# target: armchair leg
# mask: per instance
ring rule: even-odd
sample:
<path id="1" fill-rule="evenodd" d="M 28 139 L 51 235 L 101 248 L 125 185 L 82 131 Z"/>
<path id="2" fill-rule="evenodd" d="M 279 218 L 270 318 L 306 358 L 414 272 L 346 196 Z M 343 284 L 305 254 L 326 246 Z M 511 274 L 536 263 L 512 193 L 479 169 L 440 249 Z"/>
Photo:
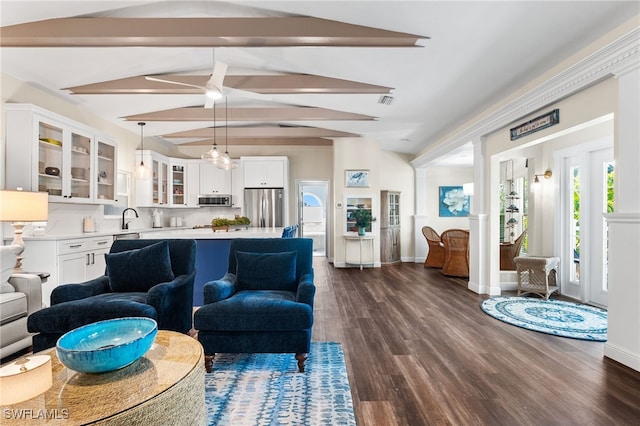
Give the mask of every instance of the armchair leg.
<path id="1" fill-rule="evenodd" d="M 216 354 L 206 355 L 205 353 L 205 369 L 207 373 L 211 373 L 212 369 L 213 362 L 215 355 Z"/>
<path id="2" fill-rule="evenodd" d="M 295 356 L 298 362 L 298 366 L 299 372 L 304 373 L 305 363 L 308 357 L 308 353 L 297 353 Z"/>

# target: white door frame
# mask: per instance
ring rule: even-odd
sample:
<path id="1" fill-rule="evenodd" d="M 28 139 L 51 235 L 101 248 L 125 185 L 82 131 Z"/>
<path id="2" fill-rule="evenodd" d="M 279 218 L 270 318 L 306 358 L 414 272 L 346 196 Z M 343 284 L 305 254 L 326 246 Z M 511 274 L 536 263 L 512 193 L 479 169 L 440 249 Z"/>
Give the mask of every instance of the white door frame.
<path id="1" fill-rule="evenodd" d="M 325 179 L 312 179 L 308 180 L 302 179 L 296 179 L 296 222 L 298 225 L 299 232 L 298 236 L 304 236 L 303 231 L 303 198 L 302 187 L 313 185 L 322 186 L 325 188 L 326 196 L 324 207 L 325 222 L 324 226 L 325 236 L 324 240 L 325 252 L 325 256 L 329 257 L 329 218 L 330 196 L 329 192 L 330 186 L 330 181 Z"/>
<path id="2" fill-rule="evenodd" d="M 569 200 L 572 194 L 568 184 L 569 173 L 572 165 L 579 164 L 581 172 L 581 206 L 591 206 L 591 195 L 588 189 L 591 177 L 590 160 L 592 153 L 605 149 L 613 149 L 613 134 L 602 138 L 553 152 L 553 156 L 559 178 L 558 189 L 556 193 L 556 206 L 560 207 L 555 219 L 554 229 L 557 236 L 554 242 L 554 253 L 561 258 L 559 275 L 562 294 L 585 302 L 590 301 L 591 295 L 590 273 L 587 268 L 581 268 L 580 280 L 578 284 L 570 282 L 569 277 L 570 266 L 573 262 L 573 255 L 569 239 L 569 231 L 566 218 L 570 215 Z M 580 208 L 580 259 L 581 265 L 589 265 L 593 259 L 592 245 L 599 236 L 593 236 L 588 229 L 593 220 L 593 212 L 588 208 Z"/>

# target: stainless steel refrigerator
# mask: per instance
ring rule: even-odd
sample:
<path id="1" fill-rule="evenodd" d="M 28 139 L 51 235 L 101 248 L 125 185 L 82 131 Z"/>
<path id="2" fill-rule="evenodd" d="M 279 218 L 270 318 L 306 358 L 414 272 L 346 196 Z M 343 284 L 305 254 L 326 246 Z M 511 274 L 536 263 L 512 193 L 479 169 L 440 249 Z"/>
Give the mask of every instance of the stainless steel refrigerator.
<path id="1" fill-rule="evenodd" d="M 244 200 L 245 214 L 251 221 L 251 226 L 260 227 L 282 227 L 284 214 L 284 188 L 252 188 L 244 190 Z"/>

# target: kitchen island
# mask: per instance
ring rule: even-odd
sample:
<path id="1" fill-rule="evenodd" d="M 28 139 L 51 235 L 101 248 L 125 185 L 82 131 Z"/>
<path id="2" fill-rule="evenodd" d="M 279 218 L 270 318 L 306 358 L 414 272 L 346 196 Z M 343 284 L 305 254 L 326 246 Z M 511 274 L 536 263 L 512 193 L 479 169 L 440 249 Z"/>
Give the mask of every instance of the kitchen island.
<path id="1" fill-rule="evenodd" d="M 203 289 L 206 282 L 222 278 L 227 271 L 230 243 L 232 239 L 241 238 L 281 238 L 283 227 L 259 228 L 249 227 L 244 229 L 224 231 L 214 231 L 210 228 L 190 229 L 176 229 L 166 228 L 162 230 L 156 229 L 150 232 L 140 232 L 140 237 L 146 239 L 196 239 L 196 275 L 194 283 L 194 306 L 203 306 Z"/>

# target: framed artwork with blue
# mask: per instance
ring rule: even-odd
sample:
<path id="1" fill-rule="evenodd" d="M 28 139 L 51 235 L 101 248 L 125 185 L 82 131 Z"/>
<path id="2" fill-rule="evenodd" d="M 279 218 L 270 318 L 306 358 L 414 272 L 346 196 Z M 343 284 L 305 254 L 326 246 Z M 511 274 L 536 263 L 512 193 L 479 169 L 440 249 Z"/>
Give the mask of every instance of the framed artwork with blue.
<path id="1" fill-rule="evenodd" d="M 463 191 L 463 186 L 439 186 L 439 217 L 468 217 L 470 210 L 470 196 L 465 194 Z"/>
<path id="2" fill-rule="evenodd" d="M 369 181 L 369 170 L 345 170 L 346 174 L 345 179 L 346 177 L 345 186 L 348 187 L 360 187 L 365 188 L 370 186 Z"/>

